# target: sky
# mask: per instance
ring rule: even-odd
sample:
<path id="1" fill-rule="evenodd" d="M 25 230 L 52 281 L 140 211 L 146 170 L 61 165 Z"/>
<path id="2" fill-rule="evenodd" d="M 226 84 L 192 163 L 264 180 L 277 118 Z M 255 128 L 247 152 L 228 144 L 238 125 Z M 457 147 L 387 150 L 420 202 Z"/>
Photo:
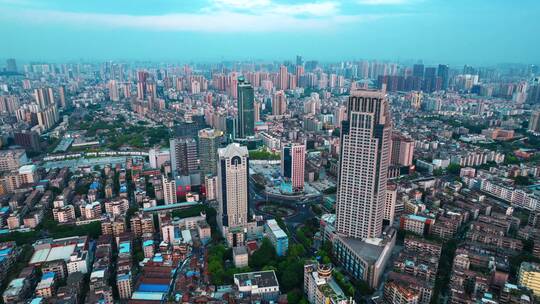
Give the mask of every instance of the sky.
<path id="1" fill-rule="evenodd" d="M 471 64 L 486 65 L 501 63 L 540 63 L 540 1 L 530 0 L 303 0 L 296 1 L 288 0 L 0 0 L 0 58 L 15 58 L 20 61 L 119 60 L 185 61 L 254 60 L 294 60 L 296 55 L 322 62 L 367 59 L 389 60 L 397 62 L 421 60 L 425 63 Z"/>

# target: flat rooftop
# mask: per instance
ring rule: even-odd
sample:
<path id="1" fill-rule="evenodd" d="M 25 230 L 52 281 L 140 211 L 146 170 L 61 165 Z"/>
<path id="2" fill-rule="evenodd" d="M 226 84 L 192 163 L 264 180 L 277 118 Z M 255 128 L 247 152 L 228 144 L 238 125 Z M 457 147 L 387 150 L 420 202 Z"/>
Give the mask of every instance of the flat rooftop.
<path id="1" fill-rule="evenodd" d="M 341 237 L 342 242 L 352 249 L 356 253 L 366 261 L 370 264 L 375 264 L 380 256 L 384 250 L 385 246 L 383 245 L 377 245 L 373 243 L 369 243 L 365 241 L 353 238 Z"/>
<path id="2" fill-rule="evenodd" d="M 35 251 L 29 263 L 30 265 L 53 261 L 56 260 L 60 260 L 69 261 L 71 254 L 75 251 L 76 245 L 71 243 L 70 245 L 47 248 L 40 249 Z"/>
<path id="3" fill-rule="evenodd" d="M 234 275 L 235 283 L 238 282 L 237 284 L 241 287 L 244 286 L 257 286 L 258 288 L 265 287 L 274 287 L 279 285 L 277 278 L 273 269 L 268 271 L 252 272 L 236 274 Z"/>

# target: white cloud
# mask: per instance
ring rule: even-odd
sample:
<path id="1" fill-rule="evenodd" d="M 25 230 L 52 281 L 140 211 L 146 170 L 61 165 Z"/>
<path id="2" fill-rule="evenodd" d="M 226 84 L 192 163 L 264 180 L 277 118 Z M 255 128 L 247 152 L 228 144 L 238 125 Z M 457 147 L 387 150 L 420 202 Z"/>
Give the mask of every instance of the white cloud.
<path id="1" fill-rule="evenodd" d="M 41 25 L 49 25 L 74 26 L 92 28 L 130 28 L 154 31 L 227 32 L 282 32 L 287 33 L 294 32 L 332 30 L 347 25 L 371 21 L 385 17 L 384 15 L 345 15 L 340 12 L 339 2 L 333 1 L 315 1 L 298 4 L 288 4 L 278 3 L 271 0 L 211 0 L 208 4 L 197 12 L 189 13 L 175 13 L 159 15 L 140 15 L 72 12 L 57 10 L 38 9 L 4 8 L 0 7 L 0 18 L 17 22 L 24 22 Z M 365 1 L 401 1 L 399 0 L 361 0 Z M 28 1 L 26 0 L 0 0 L 0 1 Z"/>
<path id="2" fill-rule="evenodd" d="M 325 16 L 329 16 L 339 14 L 339 3 L 334 1 L 312 2 L 308 2 L 300 4 L 281 4 L 268 0 L 212 0 L 211 5 L 202 9 L 204 12 L 220 10 L 227 11 L 237 11 L 248 12 L 252 14 L 263 15 L 271 14 L 290 15 Z"/>
<path id="3" fill-rule="evenodd" d="M 358 0 L 358 3 L 364 5 L 394 5 L 407 4 L 413 1 L 409 0 Z"/>
<path id="4" fill-rule="evenodd" d="M 81 13 L 46 10 L 38 10 L 10 11 L 0 9 L 0 18 L 15 20 L 37 24 L 47 24 L 77 26 L 93 28 L 131 28 L 158 31 L 181 31 L 204 32 L 289 32 L 323 30 L 335 28 L 341 25 L 370 21 L 380 18 L 380 16 L 372 15 L 361 15 L 357 16 L 345 15 L 337 15 L 312 18 L 299 18 L 293 15 L 270 13 L 258 15 L 227 11 L 218 11 L 214 13 L 184 13 L 160 15 L 152 15 L 140 16 L 120 14 Z"/>

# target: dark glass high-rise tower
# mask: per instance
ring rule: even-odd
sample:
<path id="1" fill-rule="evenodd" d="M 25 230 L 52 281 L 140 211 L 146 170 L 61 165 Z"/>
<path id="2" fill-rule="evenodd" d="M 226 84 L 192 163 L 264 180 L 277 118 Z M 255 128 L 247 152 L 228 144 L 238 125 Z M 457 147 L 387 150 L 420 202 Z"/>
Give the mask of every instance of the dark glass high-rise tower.
<path id="1" fill-rule="evenodd" d="M 238 79 L 237 91 L 238 95 L 238 121 L 237 132 L 238 138 L 244 138 L 254 135 L 254 126 L 255 122 L 254 109 L 254 91 L 253 87 L 250 83 L 245 80 L 243 76 L 240 76 Z"/>
<path id="2" fill-rule="evenodd" d="M 448 88 L 449 82 L 449 69 L 448 65 L 440 64 L 439 63 L 437 74 L 438 72 L 438 77 L 442 78 L 441 79 L 441 87 L 444 91 L 445 90 Z"/>

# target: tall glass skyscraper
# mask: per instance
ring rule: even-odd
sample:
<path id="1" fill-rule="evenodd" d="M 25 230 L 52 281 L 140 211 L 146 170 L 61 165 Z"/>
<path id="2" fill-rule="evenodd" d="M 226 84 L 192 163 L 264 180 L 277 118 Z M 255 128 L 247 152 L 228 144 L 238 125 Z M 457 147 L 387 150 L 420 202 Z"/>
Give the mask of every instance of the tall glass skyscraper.
<path id="1" fill-rule="evenodd" d="M 237 91 L 238 95 L 238 115 L 237 138 L 245 138 L 249 136 L 253 136 L 254 134 L 255 117 L 254 112 L 254 90 L 252 85 L 249 82 L 248 83 L 242 75 L 238 79 Z"/>

